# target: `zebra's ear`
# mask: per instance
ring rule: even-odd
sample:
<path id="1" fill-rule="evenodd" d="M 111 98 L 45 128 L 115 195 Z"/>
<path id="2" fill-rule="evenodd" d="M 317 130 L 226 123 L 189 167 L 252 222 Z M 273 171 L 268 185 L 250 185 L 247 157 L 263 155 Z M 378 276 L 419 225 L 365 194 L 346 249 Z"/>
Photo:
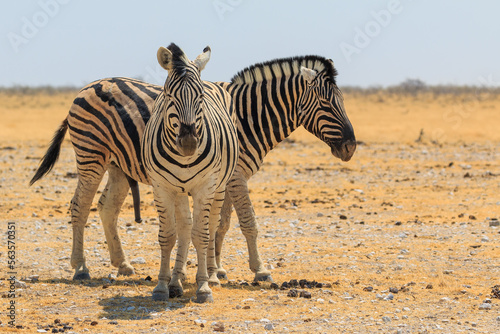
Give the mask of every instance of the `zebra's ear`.
<path id="1" fill-rule="evenodd" d="M 208 46 L 204 48 L 203 53 L 198 56 L 197 57 L 194 61 L 195 66 L 197 67 L 200 72 L 203 70 L 210 59 L 211 54 L 211 50 L 209 46 Z"/>
<path id="2" fill-rule="evenodd" d="M 307 68 L 303 66 L 300 69 L 301 74 L 308 83 L 311 83 L 316 77 L 317 73 L 315 70 Z"/>
<path id="3" fill-rule="evenodd" d="M 162 68 L 163 68 L 169 72 L 172 68 L 172 55 L 171 51 L 164 47 L 160 47 L 157 52 L 157 57 L 158 61 Z"/>

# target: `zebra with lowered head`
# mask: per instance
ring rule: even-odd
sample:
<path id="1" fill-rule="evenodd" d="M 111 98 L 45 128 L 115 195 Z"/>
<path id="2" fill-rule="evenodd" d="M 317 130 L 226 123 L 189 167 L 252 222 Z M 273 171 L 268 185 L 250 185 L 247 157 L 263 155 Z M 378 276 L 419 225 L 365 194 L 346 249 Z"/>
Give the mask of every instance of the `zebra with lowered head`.
<path id="1" fill-rule="evenodd" d="M 307 56 L 273 60 L 248 67 L 234 76 L 230 83 L 220 83 L 232 96 L 237 118 L 237 128 L 240 148 L 238 164 L 227 190 L 215 243 L 219 277 L 225 277 L 225 272 L 221 264 L 222 241 L 230 225 L 231 204 L 234 206 L 249 248 L 250 268 L 255 274 L 254 280 L 271 280 L 271 272 L 264 267 L 257 248 L 258 228 L 248 190 L 247 180 L 259 170 L 267 153 L 301 125 L 327 144 L 335 157 L 347 162 L 355 152 L 356 144 L 353 129 L 345 111 L 342 94 L 336 83 L 337 72 L 331 60 L 318 56 Z M 56 134 L 31 183 L 35 182 L 48 173 L 56 162 L 60 147 L 68 127 L 77 159 L 78 184 L 72 202 L 73 249 L 71 263 L 75 270 L 74 279 L 90 278 L 83 251 L 83 233 L 92 200 L 106 169 L 110 175 L 98 206 L 104 228 L 112 265 L 118 267 L 118 274 L 129 275 L 134 272 L 123 251 L 117 228 L 118 215 L 129 188 L 128 179 L 132 179 L 132 183 L 152 184 L 143 167 L 139 144 L 145 125 L 149 119 L 156 99 L 163 87 L 127 78 L 110 78 L 96 81 L 83 88 L 75 99 L 67 117 Z M 136 216 L 140 215 L 136 205 Z"/>
<path id="2" fill-rule="evenodd" d="M 226 184 L 234 171 L 238 157 L 238 142 L 231 96 L 220 86 L 210 82 L 201 81 L 200 74 L 211 56 L 208 46 L 192 63 L 174 43 L 167 48 L 159 48 L 158 53 L 158 60 L 161 66 L 169 72 L 163 90 L 157 98 L 150 119 L 145 128 L 142 143 L 142 160 L 152 184 L 156 207 L 159 215 L 159 242 L 161 249 L 161 263 L 158 283 L 153 292 L 153 300 L 166 300 L 171 296 L 183 295 L 181 282 L 190 238 L 196 248 L 198 264 L 196 279 L 198 285 L 197 302 L 213 301 L 211 290 L 208 283 L 207 256 L 211 258 L 211 264 L 215 263 L 215 254 L 212 246 L 209 252 L 209 244 L 214 244 L 215 232 L 220 220 L 220 212 L 224 199 Z M 171 276 L 170 270 L 170 259 L 171 251 L 177 239 L 179 235 L 179 253 Z M 193 214 L 192 223 L 188 199 L 189 194 L 193 199 Z"/>

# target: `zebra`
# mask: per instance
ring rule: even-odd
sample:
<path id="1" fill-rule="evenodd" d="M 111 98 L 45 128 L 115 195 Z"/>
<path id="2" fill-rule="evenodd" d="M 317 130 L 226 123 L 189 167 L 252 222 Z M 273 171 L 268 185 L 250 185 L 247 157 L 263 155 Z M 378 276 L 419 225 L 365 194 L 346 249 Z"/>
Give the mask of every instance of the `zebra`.
<path id="1" fill-rule="evenodd" d="M 218 277 L 227 277 L 221 263 L 222 241 L 230 225 L 231 205 L 234 206 L 248 245 L 250 269 L 255 273 L 254 280 L 272 280 L 271 273 L 263 265 L 257 247 L 257 224 L 253 207 L 248 192 L 247 180 L 259 170 L 267 153 L 301 125 L 329 146 L 333 155 L 348 162 L 357 148 L 353 129 L 345 111 L 342 94 L 336 83 L 337 72 L 332 61 L 320 56 L 303 56 L 273 60 L 248 67 L 236 74 L 229 83 L 218 83 L 232 94 L 237 119 L 237 128 L 240 148 L 238 165 L 228 186 L 215 241 Z M 92 199 L 96 191 L 93 185 L 108 168 L 109 180 L 99 202 L 100 216 L 106 232 L 106 236 L 112 264 L 118 268 L 118 274 L 128 275 L 133 273 L 133 269 L 125 257 L 116 228 L 118 213 L 128 190 L 127 176 L 136 183 L 151 184 L 142 166 L 139 142 L 154 105 L 154 101 L 161 91 L 162 87 L 127 78 L 110 78 L 96 81 L 83 88 L 71 106 L 69 114 L 57 132 L 35 175 L 31 181 L 31 185 L 49 172 L 56 162 L 60 146 L 69 124 L 71 138 L 77 157 L 78 185 L 72 202 L 78 204 L 79 211 L 72 210 L 73 229 L 78 224 L 82 226 L 73 237 L 73 244 L 78 243 L 80 247 L 73 247 L 72 262 L 75 272 L 73 279 L 90 278 L 83 254 L 83 231 Z M 134 197 L 134 203 L 139 204 L 138 198 Z M 136 218 L 141 216 L 135 208 Z M 85 205 L 79 203 L 85 197 Z"/>
<path id="2" fill-rule="evenodd" d="M 158 51 L 158 62 L 168 73 L 164 89 L 156 99 L 150 120 L 146 125 L 142 139 L 141 149 L 143 164 L 152 183 L 155 202 L 159 217 L 159 242 L 161 249 L 161 262 L 157 285 L 153 291 L 153 300 L 168 300 L 169 296 L 181 296 L 185 264 L 190 237 L 196 249 L 198 264 L 196 279 L 198 285 L 196 302 L 214 301 L 209 284 L 209 272 L 215 273 L 215 258 L 214 247 L 215 231 L 220 221 L 220 212 L 224 199 L 226 183 L 233 174 L 238 158 L 238 141 L 231 95 L 220 86 L 200 79 L 200 73 L 210 58 L 210 48 L 206 47 L 201 55 L 191 62 L 177 45 L 172 43 L 168 48 L 161 47 Z M 170 259 L 171 251 L 178 237 L 179 243 L 179 250 L 172 275 L 170 269 Z M 192 220 L 187 195 L 191 195 L 193 199 L 193 215 Z"/>

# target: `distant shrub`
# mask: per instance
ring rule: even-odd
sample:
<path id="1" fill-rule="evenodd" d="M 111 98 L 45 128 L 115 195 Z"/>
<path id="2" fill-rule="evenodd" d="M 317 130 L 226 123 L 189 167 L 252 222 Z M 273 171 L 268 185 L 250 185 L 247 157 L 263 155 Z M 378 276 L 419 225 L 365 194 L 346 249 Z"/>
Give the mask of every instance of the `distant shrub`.
<path id="1" fill-rule="evenodd" d="M 481 99 L 486 98 L 496 98 L 500 96 L 500 87 L 478 86 L 443 85 L 428 85 L 420 79 L 408 79 L 399 84 L 387 87 L 375 86 L 365 88 L 354 86 L 341 87 L 341 89 L 345 94 L 367 96 L 374 96 L 378 99 L 383 101 L 382 96 L 407 96 L 416 97 L 425 94 L 429 94 L 434 97 L 443 96 L 451 96 L 456 97 L 460 96 L 472 98 L 477 98 Z"/>
<path id="2" fill-rule="evenodd" d="M 74 93 L 78 92 L 80 88 L 77 88 L 73 86 L 60 86 L 56 87 L 52 86 L 28 86 L 16 85 L 9 87 L 0 87 L 0 92 L 9 95 L 50 95 L 50 96 L 59 94 L 64 93 Z"/>

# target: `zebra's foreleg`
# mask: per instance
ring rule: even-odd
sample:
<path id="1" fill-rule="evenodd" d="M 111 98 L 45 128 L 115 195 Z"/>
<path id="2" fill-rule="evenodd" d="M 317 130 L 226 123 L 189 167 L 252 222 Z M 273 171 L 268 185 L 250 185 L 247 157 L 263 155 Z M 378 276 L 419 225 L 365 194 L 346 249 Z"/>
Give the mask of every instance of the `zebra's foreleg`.
<path id="1" fill-rule="evenodd" d="M 207 268 L 209 276 L 208 283 L 212 286 L 220 286 L 220 282 L 218 278 L 218 266 L 216 262 L 215 238 L 217 229 L 219 225 L 221 217 L 221 210 L 224 204 L 225 189 L 221 190 L 218 190 L 215 194 L 213 203 L 211 208 L 209 220 L 209 233 L 210 237 L 207 255 Z"/>
<path id="2" fill-rule="evenodd" d="M 176 260 L 169 285 L 169 294 L 170 298 L 183 296 L 183 291 L 182 282 L 186 277 L 187 274 L 186 269 L 186 264 L 188 251 L 191 239 L 191 235 L 193 222 L 189 206 L 189 200 L 188 196 L 183 195 L 179 195 L 176 197 L 175 208 L 175 216 L 177 232 L 178 246 Z"/>
<path id="3" fill-rule="evenodd" d="M 208 283 L 207 258 L 207 248 L 208 250 L 210 236 L 209 231 L 209 218 L 214 197 L 214 185 L 211 192 L 209 189 L 196 189 L 192 192 L 193 196 L 193 218 L 194 222 L 192 232 L 192 241 L 195 248 L 196 247 L 198 264 L 196 279 L 198 286 L 196 293 L 197 298 L 196 302 L 200 303 L 209 302 L 213 302 L 212 292 Z"/>
<path id="4" fill-rule="evenodd" d="M 157 286 L 154 288 L 152 296 L 153 300 L 169 300 L 169 290 L 168 285 L 171 277 L 170 266 L 170 257 L 172 249 L 175 245 L 176 239 L 175 214 L 174 210 L 175 202 L 175 194 L 165 191 L 161 191 L 158 186 L 153 184 L 155 202 L 159 217 L 159 231 L 158 238 L 161 251 L 161 262 Z"/>
<path id="5" fill-rule="evenodd" d="M 226 270 L 222 267 L 221 257 L 223 241 L 226 234 L 229 229 L 232 210 L 232 203 L 229 195 L 226 189 L 226 193 L 221 211 L 221 216 L 220 223 L 217 229 L 215 236 L 215 254 L 217 270 L 217 278 L 222 279 L 228 280 Z"/>
<path id="6" fill-rule="evenodd" d="M 114 165 L 110 165 L 108 169 L 109 177 L 105 188 L 100 198 L 98 205 L 99 212 L 103 225 L 110 255 L 111 264 L 118 268 L 118 275 L 123 275 L 128 276 L 134 274 L 134 269 L 127 260 L 123 250 L 117 227 L 117 221 L 120 210 L 128 192 L 129 184 L 125 175 L 121 169 Z"/>
<path id="7" fill-rule="evenodd" d="M 79 171 L 78 182 L 73 199 L 71 201 L 71 220 L 73 232 L 73 238 L 71 260 L 71 264 L 75 271 L 73 278 L 73 280 L 86 279 L 90 279 L 89 271 L 86 265 L 86 260 L 84 254 L 84 230 L 88 217 L 92 201 L 104 173 L 104 170 L 98 170 L 93 176 L 92 178 L 86 177 Z"/>
<path id="8" fill-rule="evenodd" d="M 253 207 L 249 195 L 247 180 L 242 174 L 237 171 L 236 170 L 227 186 L 231 200 L 236 210 L 242 232 L 246 238 L 249 255 L 249 262 L 251 271 L 255 273 L 254 281 L 273 281 L 269 270 L 265 269 L 259 254 L 257 244 L 258 230 Z"/>

